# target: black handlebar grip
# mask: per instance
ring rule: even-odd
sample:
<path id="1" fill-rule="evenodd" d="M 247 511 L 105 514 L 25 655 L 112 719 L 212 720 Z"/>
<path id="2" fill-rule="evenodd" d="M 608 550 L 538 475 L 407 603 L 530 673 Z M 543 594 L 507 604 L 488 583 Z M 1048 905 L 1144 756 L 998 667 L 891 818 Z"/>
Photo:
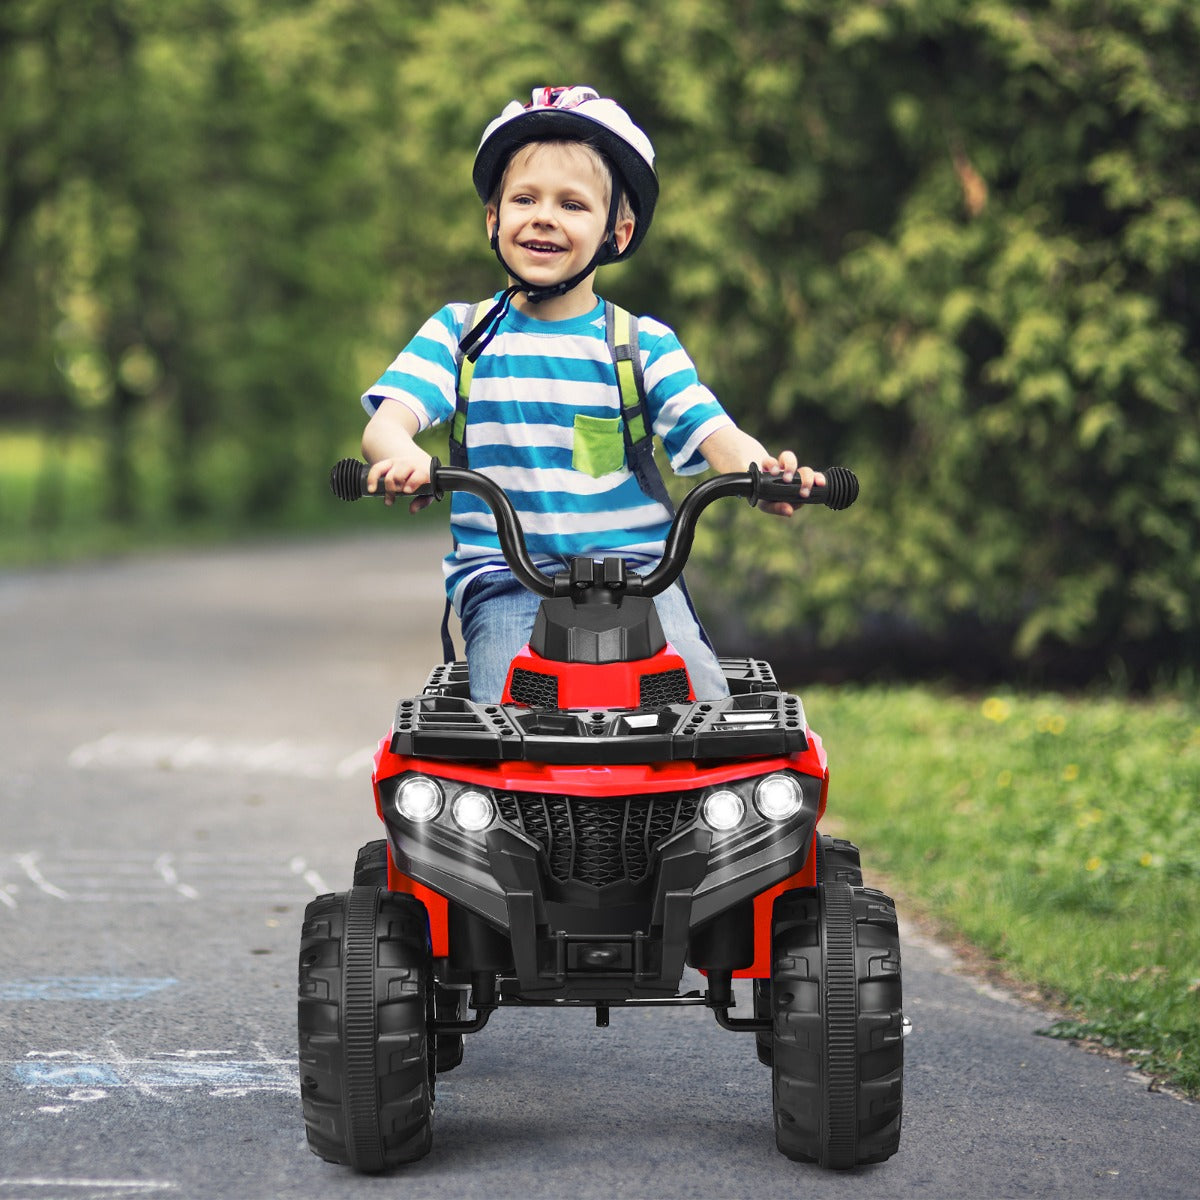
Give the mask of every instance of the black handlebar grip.
<path id="1" fill-rule="evenodd" d="M 386 494 L 383 486 L 378 486 L 375 492 L 368 492 L 369 465 L 355 458 L 345 458 L 336 463 L 330 472 L 330 489 L 341 500 L 350 502 L 365 498 L 383 498 Z M 410 498 L 430 496 L 437 500 L 442 499 L 442 493 L 431 483 L 421 487 L 409 494 Z M 435 457 L 431 462 L 431 480 L 435 479 L 439 463 Z"/>
<path id="2" fill-rule="evenodd" d="M 836 465 L 823 471 L 826 481 L 822 503 L 833 510 L 841 510 L 847 508 L 855 502 L 859 493 L 859 480 L 852 470 Z"/>
<path id="3" fill-rule="evenodd" d="M 330 487 L 333 494 L 343 501 L 351 502 L 373 494 L 367 492 L 368 465 L 356 459 L 344 458 L 335 464 L 330 472 Z M 382 495 L 382 491 L 374 494 Z"/>
<path id="4" fill-rule="evenodd" d="M 830 467 L 823 471 L 826 481 L 825 485 L 814 485 L 808 496 L 800 496 L 798 480 L 785 481 L 781 476 L 774 476 L 762 473 L 756 464 L 752 464 L 750 474 L 754 481 L 753 491 L 749 498 L 751 502 L 784 503 L 793 505 L 820 504 L 835 510 L 845 509 L 855 502 L 859 493 L 858 479 L 852 471 L 843 467 Z"/>

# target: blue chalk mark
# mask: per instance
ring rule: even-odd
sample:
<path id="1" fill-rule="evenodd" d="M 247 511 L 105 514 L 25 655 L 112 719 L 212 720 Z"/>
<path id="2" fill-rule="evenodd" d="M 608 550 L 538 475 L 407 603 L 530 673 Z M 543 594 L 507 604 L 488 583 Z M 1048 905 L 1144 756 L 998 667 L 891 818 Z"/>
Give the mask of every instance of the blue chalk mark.
<path id="1" fill-rule="evenodd" d="M 117 1062 L 61 1062 L 38 1060 L 13 1065 L 13 1074 L 18 1082 L 28 1088 L 91 1088 L 110 1089 L 131 1087 L 140 1089 L 179 1088 L 240 1089 L 294 1092 L 298 1085 L 298 1067 L 289 1060 L 228 1060 L 212 1062 L 188 1061 L 176 1062 L 140 1059 Z"/>
<path id="2" fill-rule="evenodd" d="M 66 1065 L 49 1062 L 31 1062 L 14 1065 L 13 1072 L 18 1082 L 27 1087 L 104 1088 L 128 1086 L 116 1069 L 110 1065 L 98 1063 L 74 1063 Z"/>
<path id="3" fill-rule="evenodd" d="M 0 981 L 0 1002 L 59 1001 L 93 1001 L 116 1002 L 140 999 L 173 986 L 178 982 L 173 978 L 131 978 L 100 976 L 66 976 L 17 979 Z"/>

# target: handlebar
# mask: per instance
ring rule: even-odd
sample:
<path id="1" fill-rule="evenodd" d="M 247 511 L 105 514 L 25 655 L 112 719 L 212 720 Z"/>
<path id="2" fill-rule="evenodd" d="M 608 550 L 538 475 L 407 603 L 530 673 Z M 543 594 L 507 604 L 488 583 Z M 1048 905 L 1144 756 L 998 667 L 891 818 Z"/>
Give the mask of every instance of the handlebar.
<path id="1" fill-rule="evenodd" d="M 817 504 L 841 511 L 855 502 L 860 488 L 854 472 L 840 466 L 825 469 L 826 485 L 813 485 L 808 496 L 801 496 L 799 482 L 763 474 L 755 463 L 747 472 L 724 474 L 702 482 L 684 498 L 670 528 L 661 560 L 645 577 L 632 572 L 626 579 L 627 592 L 656 597 L 673 584 L 681 573 L 692 548 L 697 520 L 701 512 L 717 499 L 733 496 L 745 497 L 752 506 L 761 501 L 796 505 Z M 431 462 L 429 486 L 418 489 L 412 496 L 430 496 L 440 501 L 448 491 L 465 491 L 486 502 L 495 517 L 501 550 L 515 577 L 530 591 L 546 597 L 562 594 L 566 586 L 540 570 L 530 558 L 518 516 L 505 492 L 491 478 L 471 469 L 442 466 L 436 457 Z M 331 469 L 330 486 L 335 495 L 345 501 L 384 496 L 383 490 L 367 492 L 368 464 L 349 458 L 340 461 Z"/>

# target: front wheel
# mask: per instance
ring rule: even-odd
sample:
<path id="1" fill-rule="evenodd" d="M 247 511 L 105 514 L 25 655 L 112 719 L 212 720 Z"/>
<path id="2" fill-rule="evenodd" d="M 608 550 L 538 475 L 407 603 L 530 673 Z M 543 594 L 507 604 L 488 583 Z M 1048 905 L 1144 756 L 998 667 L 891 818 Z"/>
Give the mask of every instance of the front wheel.
<path id="1" fill-rule="evenodd" d="M 433 989 L 426 910 L 414 897 L 358 885 L 347 892 L 318 897 L 307 906 L 300 950 L 298 1020 L 302 1105 L 310 1148 L 322 1158 L 365 1172 L 379 1172 L 422 1157 L 431 1148 L 434 1080 L 428 1021 Z"/>
<path id="2" fill-rule="evenodd" d="M 889 896 L 832 878 L 816 886 L 784 893 L 775 901 L 772 920 L 773 1100 L 777 1146 L 788 1157 L 838 1170 L 887 1160 L 898 1150 L 901 1120 L 903 1067 L 903 1025 L 900 950 L 895 906 Z"/>

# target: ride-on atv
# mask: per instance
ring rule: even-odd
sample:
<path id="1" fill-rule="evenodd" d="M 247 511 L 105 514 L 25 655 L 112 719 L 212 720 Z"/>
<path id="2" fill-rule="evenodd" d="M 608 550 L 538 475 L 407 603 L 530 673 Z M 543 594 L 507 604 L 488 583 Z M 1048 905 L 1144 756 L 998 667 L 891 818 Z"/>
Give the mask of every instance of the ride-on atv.
<path id="1" fill-rule="evenodd" d="M 350 891 L 318 897 L 306 907 L 299 961 L 299 1051 L 303 1109 L 310 1148 L 327 1160 L 375 1173 L 420 1158 L 431 1148 L 435 1079 L 462 1062 L 464 1040 L 504 1006 L 591 1007 L 604 1028 L 612 1008 L 667 1004 L 708 1006 L 723 1029 L 754 1034 L 759 1060 L 770 1066 L 777 1147 L 790 1158 L 843 1169 L 887 1159 L 898 1149 L 902 1098 L 901 964 L 893 900 L 864 886 L 856 847 L 818 832 L 828 787 L 827 756 L 797 697 L 780 691 L 766 662 L 722 658 L 731 697 L 697 702 L 684 663 L 665 638 L 652 601 L 682 573 L 700 511 L 720 496 L 845 508 L 858 494 L 855 476 L 837 467 L 804 499 L 796 485 L 752 471 L 715 477 L 693 489 L 678 510 L 660 564 L 641 576 L 618 558 L 578 559 L 552 579 L 531 562 L 516 514 L 502 490 L 482 474 L 433 462 L 430 492 L 469 491 L 492 508 L 505 559 L 522 584 L 544 597 L 529 643 L 512 662 L 501 704 L 471 702 L 465 663 L 435 666 L 421 695 L 403 700 L 375 758 L 374 791 L 386 838 L 362 847 Z M 346 500 L 364 495 L 366 466 L 344 459 L 332 472 L 333 491 Z M 734 977 L 752 980 L 753 1016 L 732 1017 Z M 685 962 L 705 973 L 706 990 L 680 993 Z"/>

